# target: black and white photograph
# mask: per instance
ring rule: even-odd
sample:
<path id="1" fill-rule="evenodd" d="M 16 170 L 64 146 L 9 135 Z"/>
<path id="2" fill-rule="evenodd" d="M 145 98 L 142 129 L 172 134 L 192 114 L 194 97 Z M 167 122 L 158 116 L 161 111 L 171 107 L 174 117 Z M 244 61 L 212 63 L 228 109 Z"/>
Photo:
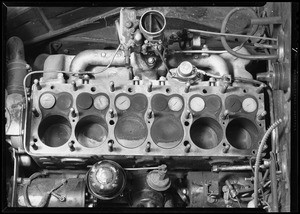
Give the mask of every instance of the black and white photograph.
<path id="1" fill-rule="evenodd" d="M 51 3 L 2 2 L 2 148 L 1 211 L 5 213 L 23 212 L 32 213 L 46 213 L 59 210 L 67 213 L 142 212 L 146 213 L 255 212 L 299 212 L 298 175 L 298 87 L 299 3 L 294 2 L 212 3 L 148 3 L 137 2 L 112 5 L 105 3 L 65 3 L 61 2 Z"/>

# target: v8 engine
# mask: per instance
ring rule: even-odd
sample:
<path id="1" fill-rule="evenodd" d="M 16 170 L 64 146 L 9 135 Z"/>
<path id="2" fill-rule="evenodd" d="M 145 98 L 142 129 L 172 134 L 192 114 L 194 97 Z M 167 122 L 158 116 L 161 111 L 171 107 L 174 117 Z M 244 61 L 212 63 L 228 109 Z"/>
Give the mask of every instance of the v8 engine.
<path id="1" fill-rule="evenodd" d="M 289 204 L 289 139 L 278 136 L 288 135 L 290 98 L 290 40 L 290 17 L 273 12 L 273 7 L 288 10 L 289 6 L 269 3 L 261 7 L 230 8 L 222 19 L 219 31 L 205 29 L 192 24 L 181 25 L 168 16 L 173 11 L 176 15 L 178 8 L 121 8 L 113 15 L 111 27 L 118 42 L 109 47 L 80 49 L 74 54 L 57 46 L 53 51 L 55 38 L 51 38 L 51 52 L 39 53 L 34 62 L 27 62 L 25 57 L 31 57 L 27 42 L 14 35 L 7 40 L 7 78 L 5 103 L 6 137 L 13 160 L 11 177 L 7 175 L 7 202 L 9 207 L 176 207 L 260 208 L 269 211 L 289 211 Z M 39 7 L 40 14 L 47 14 Z M 51 25 L 46 17 L 45 25 Z"/>

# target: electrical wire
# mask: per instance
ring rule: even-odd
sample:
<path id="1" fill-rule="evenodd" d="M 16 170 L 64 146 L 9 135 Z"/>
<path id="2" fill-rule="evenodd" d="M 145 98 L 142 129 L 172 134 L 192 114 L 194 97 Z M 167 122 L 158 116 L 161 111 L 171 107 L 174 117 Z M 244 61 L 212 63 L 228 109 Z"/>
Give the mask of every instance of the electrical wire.
<path id="1" fill-rule="evenodd" d="M 271 133 L 282 121 L 282 119 L 280 119 L 275 122 L 275 123 L 272 124 L 264 135 L 259 146 L 256 158 L 255 168 L 254 181 L 254 206 L 257 207 L 258 205 L 258 186 L 259 180 L 258 182 L 259 165 L 262 151 L 263 151 L 264 144 L 265 144 L 268 138 Z"/>
<path id="2" fill-rule="evenodd" d="M 247 55 L 238 53 L 232 50 L 227 43 L 226 38 L 224 34 L 226 30 L 226 26 L 229 19 L 232 15 L 234 13 L 239 10 L 243 9 L 247 9 L 245 8 L 235 8 L 229 12 L 224 19 L 222 23 L 221 29 L 221 33 L 224 35 L 221 35 L 221 42 L 225 50 L 226 50 L 231 54 L 239 58 L 251 60 L 265 60 L 278 59 L 278 54 L 274 55 Z M 257 37 L 259 38 L 269 40 L 277 41 L 277 39 L 273 39 L 261 37 Z M 253 36 L 248 36 L 249 38 L 253 38 Z"/>

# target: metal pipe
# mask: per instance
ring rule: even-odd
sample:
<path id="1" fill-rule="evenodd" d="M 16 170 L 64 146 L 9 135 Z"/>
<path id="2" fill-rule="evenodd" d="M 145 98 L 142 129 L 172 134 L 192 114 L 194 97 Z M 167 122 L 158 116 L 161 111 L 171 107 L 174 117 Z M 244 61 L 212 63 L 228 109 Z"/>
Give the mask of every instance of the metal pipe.
<path id="1" fill-rule="evenodd" d="M 85 71 L 85 70 L 89 65 L 102 66 L 109 65 L 112 59 L 113 59 L 112 63 L 110 64 L 113 66 L 125 66 L 125 59 L 124 52 L 119 50 L 115 56 L 115 50 L 85 50 L 76 55 L 76 56 L 72 61 L 70 67 L 70 72 L 78 73 L 81 72 Z"/>
<path id="2" fill-rule="evenodd" d="M 188 61 L 197 67 L 207 67 L 211 69 L 213 74 L 219 74 L 220 76 L 227 75 L 229 74 L 228 67 L 224 59 L 221 57 L 217 55 L 213 55 L 203 57 L 203 56 L 196 55 L 192 56 L 190 55 L 174 54 L 167 59 L 167 63 L 169 67 L 178 67 L 182 61 Z"/>
<path id="3" fill-rule="evenodd" d="M 22 40 L 19 38 L 14 36 L 10 38 L 7 42 L 6 46 L 7 50 L 7 61 L 8 59 L 7 68 L 7 90 L 8 94 L 17 93 L 23 95 L 24 95 L 23 86 L 23 80 L 27 73 L 27 71 L 25 59 L 24 46 Z"/>
<path id="4" fill-rule="evenodd" d="M 278 205 L 277 188 L 276 170 L 276 161 L 275 156 L 273 152 L 270 152 L 271 161 L 270 168 L 270 175 L 271 185 L 272 203 L 272 212 L 278 212 Z"/>
<path id="5" fill-rule="evenodd" d="M 261 25 L 276 24 L 281 24 L 282 22 L 282 17 L 278 16 L 274 17 L 269 17 L 259 18 L 255 18 L 251 19 L 251 25 Z"/>
<path id="6" fill-rule="evenodd" d="M 251 171 L 252 169 L 253 168 L 249 165 L 238 165 L 236 166 L 213 166 L 212 170 L 213 172 L 226 171 Z"/>

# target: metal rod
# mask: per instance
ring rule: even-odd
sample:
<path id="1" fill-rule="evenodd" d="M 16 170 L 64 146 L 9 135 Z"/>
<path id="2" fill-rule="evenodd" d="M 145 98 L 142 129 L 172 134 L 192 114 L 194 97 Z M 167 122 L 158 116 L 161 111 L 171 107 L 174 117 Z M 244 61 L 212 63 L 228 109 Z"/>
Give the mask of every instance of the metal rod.
<path id="1" fill-rule="evenodd" d="M 274 17 L 269 17 L 259 18 L 255 18 L 251 19 L 251 25 L 261 25 L 276 24 L 281 24 L 282 22 L 282 17 L 278 16 Z"/>
<path id="2" fill-rule="evenodd" d="M 227 36 L 239 37 L 246 38 L 261 39 L 266 40 L 277 41 L 277 39 L 275 38 L 270 38 L 254 36 L 248 35 L 234 34 L 226 33 L 222 33 L 207 31 L 192 29 L 187 29 L 187 31 L 196 33 L 200 33 L 210 35 Z"/>

